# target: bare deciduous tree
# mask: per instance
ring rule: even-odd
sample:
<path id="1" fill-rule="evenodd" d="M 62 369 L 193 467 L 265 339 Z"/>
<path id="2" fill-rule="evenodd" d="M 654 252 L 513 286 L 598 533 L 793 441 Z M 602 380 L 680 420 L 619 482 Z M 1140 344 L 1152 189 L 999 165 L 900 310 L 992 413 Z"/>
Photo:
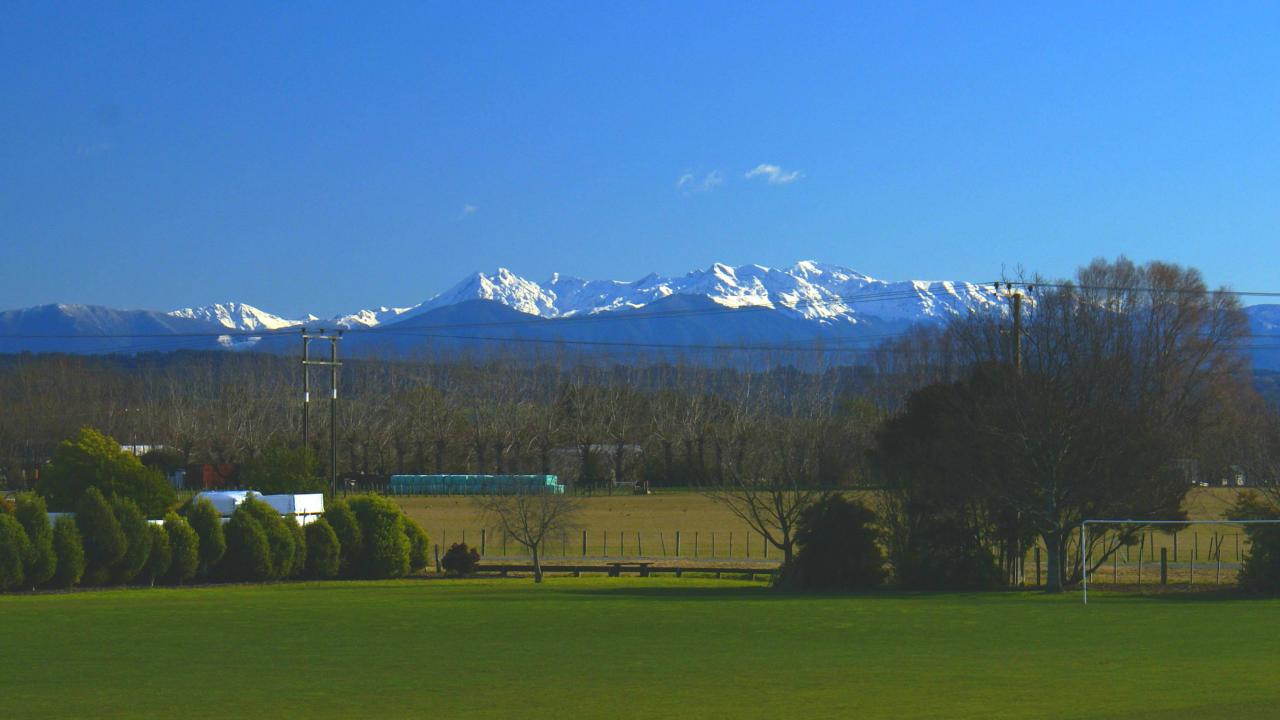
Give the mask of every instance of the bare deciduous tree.
<path id="1" fill-rule="evenodd" d="M 541 564 L 542 550 L 546 542 L 565 539 L 567 533 L 576 527 L 576 518 L 579 508 L 579 502 L 569 495 L 533 490 L 528 491 L 482 496 L 478 496 L 473 500 L 484 517 L 487 524 L 509 539 L 526 548 L 530 552 L 535 581 L 539 583 L 544 579 Z"/>

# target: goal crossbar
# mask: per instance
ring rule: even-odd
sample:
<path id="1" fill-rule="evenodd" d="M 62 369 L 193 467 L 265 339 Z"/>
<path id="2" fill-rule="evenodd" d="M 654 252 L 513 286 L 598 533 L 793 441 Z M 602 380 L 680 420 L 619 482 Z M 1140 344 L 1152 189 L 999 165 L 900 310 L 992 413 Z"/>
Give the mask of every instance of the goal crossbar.
<path id="1" fill-rule="evenodd" d="M 1206 520 L 1150 520 L 1128 519 L 1085 519 L 1080 525 L 1081 560 L 1082 576 L 1082 595 L 1084 604 L 1088 604 L 1089 553 L 1088 536 L 1088 525 L 1135 525 L 1139 526 L 1166 525 L 1280 525 L 1280 519 Z"/>

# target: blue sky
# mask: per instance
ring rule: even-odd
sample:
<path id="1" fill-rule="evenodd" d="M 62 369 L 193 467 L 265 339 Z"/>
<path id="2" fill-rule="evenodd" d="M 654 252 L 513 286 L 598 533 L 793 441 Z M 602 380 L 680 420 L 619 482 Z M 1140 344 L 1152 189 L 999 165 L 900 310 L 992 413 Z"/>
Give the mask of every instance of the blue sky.
<path id="1" fill-rule="evenodd" d="M 650 272 L 679 273 L 717 261 L 782 265 L 808 258 L 843 264 L 879 277 L 987 280 L 1017 266 L 1061 277 L 1096 255 L 1166 259 L 1200 267 L 1210 281 L 1248 290 L 1280 289 L 1280 13 L 1275 5 L 1084 4 L 874 3 L 414 3 L 397 6 L 137 3 L 41 3 L 5 3 L 0 20 L 0 309 L 64 301 L 160 309 L 239 299 L 282 314 L 331 314 L 374 304 L 416 304 L 473 271 L 503 266 L 539 280 L 556 271 L 588 277 L 635 278 Z"/>

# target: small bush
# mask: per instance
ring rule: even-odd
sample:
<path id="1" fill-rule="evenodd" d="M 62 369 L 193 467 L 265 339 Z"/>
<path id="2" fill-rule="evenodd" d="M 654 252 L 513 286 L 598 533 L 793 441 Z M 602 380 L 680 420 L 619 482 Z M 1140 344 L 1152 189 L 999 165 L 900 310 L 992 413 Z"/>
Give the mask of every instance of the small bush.
<path id="1" fill-rule="evenodd" d="M 31 544 L 31 551 L 29 562 L 24 566 L 25 584 L 35 587 L 45 584 L 52 578 L 56 570 L 57 560 L 53 542 L 53 530 L 43 498 L 34 494 L 24 494 L 18 498 L 15 510 L 15 517 L 23 527 Z"/>
<path id="2" fill-rule="evenodd" d="M 352 498 L 348 503 L 360 526 L 363 545 L 357 569 L 358 576 L 373 579 L 397 578 L 408 574 L 410 566 L 410 542 L 405 532 L 403 514 L 399 506 L 391 500 L 376 495 L 366 495 Z"/>
<path id="3" fill-rule="evenodd" d="M 1238 576 L 1240 589 L 1248 592 L 1280 596 L 1280 525 L 1244 525 L 1245 532 L 1250 542 L 1248 555 L 1244 559 Z M 1228 518 L 1236 520 L 1280 519 L 1280 509 L 1254 492 L 1245 492 L 1240 495 L 1227 513 Z"/>
<path id="4" fill-rule="evenodd" d="M 225 528 L 226 533 L 227 549 L 220 566 L 224 578 L 232 580 L 258 581 L 271 579 L 272 575 L 272 562 L 270 546 L 266 532 L 251 512 L 242 511 L 243 504 L 231 517 Z"/>
<path id="5" fill-rule="evenodd" d="M 363 549 L 363 539 L 359 522 L 345 500 L 335 500 L 325 511 L 324 518 L 330 525 L 338 538 L 340 549 L 340 563 L 339 574 L 344 577 L 355 577 Z"/>
<path id="6" fill-rule="evenodd" d="M 441 558 L 441 565 L 447 576 L 455 577 L 466 577 L 474 573 L 481 559 L 477 550 L 468 546 L 464 543 L 454 543 Z"/>
<path id="7" fill-rule="evenodd" d="M 304 527 L 306 554 L 305 573 L 307 577 L 324 580 L 337 577 L 340 568 L 341 552 L 338 538 L 333 528 L 323 517 Z"/>
<path id="8" fill-rule="evenodd" d="M 830 495 L 807 507 L 799 516 L 796 539 L 800 547 L 789 566 L 783 569 L 780 585 L 793 589 L 816 591 L 849 591 L 869 589 L 880 584 L 885 577 L 884 560 L 878 544 L 878 531 L 874 528 L 875 514 L 863 504 L 848 500 L 841 495 Z"/>
<path id="9" fill-rule="evenodd" d="M 406 516 L 403 521 L 405 530 L 410 546 L 410 569 L 415 572 L 425 569 L 430 564 L 430 544 L 429 537 L 424 529 L 417 523 Z"/>
<path id="10" fill-rule="evenodd" d="M 113 567 L 123 558 L 127 549 L 127 540 L 122 529 L 105 497 L 96 487 L 89 487 L 81 498 L 77 507 L 76 520 L 82 534 L 86 563 L 83 581 L 89 585 L 99 585 L 107 583 L 111 579 Z"/>
<path id="11" fill-rule="evenodd" d="M 169 512 L 165 517 L 163 527 L 168 536 L 171 555 L 170 565 L 165 578 L 170 582 L 180 585 L 194 577 L 199 561 L 199 538 L 195 531 L 185 519 L 173 512 Z"/>
<path id="12" fill-rule="evenodd" d="M 138 577 L 139 581 L 150 586 L 154 586 L 155 582 L 168 574 L 171 568 L 172 554 L 168 532 L 163 525 L 148 524 L 147 529 L 151 539 L 150 552 L 146 563 L 143 567 Z"/>
<path id="13" fill-rule="evenodd" d="M 126 551 L 119 561 L 112 567 L 111 582 L 122 584 L 132 581 L 139 574 L 149 558 L 151 537 L 148 524 L 137 504 L 131 500 L 123 498 L 113 498 L 112 508 L 126 540 Z"/>
<path id="14" fill-rule="evenodd" d="M 210 577 L 228 548 L 221 517 L 210 501 L 203 499 L 191 506 L 186 516 L 189 523 L 198 535 L 199 541 L 199 560 L 197 576 L 204 578 Z"/>
<path id="15" fill-rule="evenodd" d="M 890 558 L 897 584 L 904 589 L 917 590 L 981 590 L 997 588 L 1006 582 L 1004 576 L 990 551 L 983 547 L 974 529 L 964 522 L 947 516 L 915 517 L 910 523 L 901 523 L 895 530 L 890 545 Z"/>
<path id="16" fill-rule="evenodd" d="M 86 562 L 82 536 L 74 519 L 65 516 L 59 518 L 53 528 L 53 546 L 56 557 L 56 570 L 51 582 L 54 587 L 69 588 L 79 584 L 85 570 Z"/>
<path id="17" fill-rule="evenodd" d="M 0 514 L 0 590 L 10 590 L 25 587 L 25 567 L 32 552 L 31 544 L 23 527 L 13 515 L 6 512 Z"/>

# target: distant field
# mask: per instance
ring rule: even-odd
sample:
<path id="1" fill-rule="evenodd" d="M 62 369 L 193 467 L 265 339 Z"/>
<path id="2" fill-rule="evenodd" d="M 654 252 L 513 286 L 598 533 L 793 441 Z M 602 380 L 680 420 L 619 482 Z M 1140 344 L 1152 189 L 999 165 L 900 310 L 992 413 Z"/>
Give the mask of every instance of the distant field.
<path id="1" fill-rule="evenodd" d="M 698 557 L 760 558 L 764 550 L 762 540 L 728 510 L 699 492 L 659 492 L 646 496 L 625 495 L 582 497 L 581 527 L 587 534 L 589 556 L 672 556 L 675 552 L 675 532 L 681 531 L 681 555 L 692 556 L 696 537 Z M 463 540 L 477 545 L 484 522 L 468 497 L 421 497 L 397 498 L 408 514 L 425 527 L 434 542 L 445 545 Z M 1239 491 L 1228 488 L 1196 488 L 1188 495 L 1186 507 L 1192 519 L 1218 519 L 1233 502 Z M 1200 543 L 1202 560 L 1214 532 L 1237 534 L 1239 529 L 1205 525 L 1185 528 L 1179 535 L 1179 557 L 1189 552 L 1195 543 Z M 552 543 L 552 554 L 581 555 L 581 535 L 579 531 L 562 543 Z M 1154 546 L 1157 556 L 1161 547 L 1172 549 L 1172 535 L 1156 532 Z M 488 555 L 501 554 L 501 542 L 488 538 Z M 1234 537 L 1223 543 L 1224 558 L 1235 549 Z M 864 493 L 870 502 L 874 502 L 874 494 Z M 516 554 L 516 549 L 508 547 L 508 554 Z"/>
<path id="2" fill-rule="evenodd" d="M 759 585 L 736 581 L 553 578 L 539 588 L 526 579 L 307 584 L 86 592 L 67 595 L 0 596 L 0 707 L 12 718 L 403 718 L 763 718 L 824 717 L 893 718 L 1005 718 L 1274 717 L 1280 689 L 1268 676 L 1280 652 L 1280 601 L 1147 598 L 1100 594 L 1085 608 L 1076 593 L 1054 597 L 1026 594 L 786 597 Z"/>

